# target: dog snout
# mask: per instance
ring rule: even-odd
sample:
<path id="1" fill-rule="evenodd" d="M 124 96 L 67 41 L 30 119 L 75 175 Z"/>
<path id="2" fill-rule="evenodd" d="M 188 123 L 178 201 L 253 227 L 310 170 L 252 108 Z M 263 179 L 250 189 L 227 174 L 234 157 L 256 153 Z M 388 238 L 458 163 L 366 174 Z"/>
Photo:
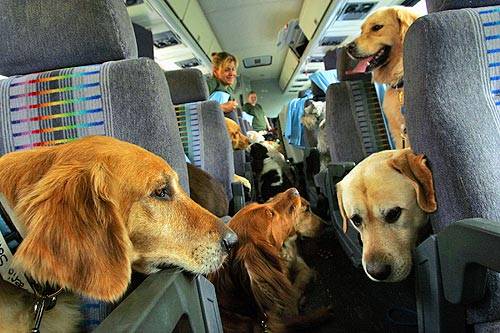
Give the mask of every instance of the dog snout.
<path id="1" fill-rule="evenodd" d="M 390 275 L 392 271 L 392 269 L 391 265 L 378 261 L 373 261 L 375 262 L 370 262 L 366 263 L 366 270 L 369 275 L 373 278 L 377 280 L 382 281 L 386 280 Z"/>
<path id="2" fill-rule="evenodd" d="M 347 51 L 350 55 L 354 55 L 356 53 L 356 49 L 357 47 L 355 42 L 352 42 L 350 43 L 346 46 L 347 50 Z"/>
<path id="3" fill-rule="evenodd" d="M 291 197 L 296 197 L 300 195 L 298 190 L 295 188 L 291 188 L 287 190 L 288 195 Z"/>
<path id="4" fill-rule="evenodd" d="M 224 233 L 222 237 L 221 244 L 222 248 L 228 253 L 232 250 L 231 249 L 235 247 L 238 242 L 238 239 L 237 234 L 230 229 L 228 228 Z"/>

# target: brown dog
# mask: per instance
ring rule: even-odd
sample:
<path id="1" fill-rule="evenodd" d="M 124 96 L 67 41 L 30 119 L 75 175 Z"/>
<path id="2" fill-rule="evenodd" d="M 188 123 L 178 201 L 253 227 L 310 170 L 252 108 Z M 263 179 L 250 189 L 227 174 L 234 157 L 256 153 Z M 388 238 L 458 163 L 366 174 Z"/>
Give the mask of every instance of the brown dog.
<path id="1" fill-rule="evenodd" d="M 190 197 L 194 201 L 213 214 L 219 217 L 227 216 L 229 208 L 229 202 L 226 193 L 222 184 L 209 174 L 203 170 L 187 162 L 187 167 L 189 179 Z"/>
<path id="2" fill-rule="evenodd" d="M 219 268 L 237 239 L 235 234 L 217 218 L 191 200 L 180 187 L 176 172 L 161 158 L 137 146 L 107 137 L 88 137 L 64 145 L 11 153 L 0 157 L 0 189 L 16 212 L 21 225 L 27 232 L 14 257 L 15 267 L 25 272 L 40 284 L 48 283 L 97 300 L 110 301 L 118 300 L 126 290 L 131 278 L 131 268 L 146 274 L 157 272 L 165 266 L 174 265 L 195 273 L 207 274 Z M 32 323 L 32 299 L 28 293 L 20 289 L 15 291 L 9 284 L 0 279 L 0 332 L 30 331 Z M 65 307 L 67 298 L 61 298 L 61 302 L 44 316 L 41 330 L 48 332 L 68 332 L 77 330 L 77 313 L 74 308 Z"/>
<path id="3" fill-rule="evenodd" d="M 233 149 L 235 150 L 239 150 L 246 149 L 250 144 L 248 137 L 247 137 L 241 132 L 241 128 L 240 127 L 236 122 L 229 118 L 225 117 L 226 126 L 229 138 L 230 138 L 232 145 Z"/>
<path id="4" fill-rule="evenodd" d="M 410 146 L 405 133 L 405 121 L 401 109 L 404 100 L 403 89 L 403 78 L 404 74 L 403 63 L 403 44 L 406 33 L 409 27 L 420 15 L 410 8 L 401 6 L 395 6 L 378 10 L 366 18 L 361 28 L 361 35 L 352 42 L 347 48 L 349 55 L 361 60 L 354 71 L 361 72 L 373 71 L 373 77 L 376 82 L 386 84 L 390 86 L 385 95 L 384 100 L 383 110 L 388 120 L 390 132 L 398 150 Z"/>
<path id="5" fill-rule="evenodd" d="M 294 287 L 298 292 L 300 297 L 303 295 L 307 286 L 315 276 L 315 272 L 309 267 L 299 253 L 297 243 L 297 238 L 299 237 L 316 238 L 324 230 L 325 222 L 318 216 L 312 212 L 308 201 L 301 197 L 301 207 L 300 212 L 294 223 L 296 234 L 290 237 L 284 242 L 281 254 L 286 263 L 289 274 L 289 278 L 292 282 Z"/>
<path id="6" fill-rule="evenodd" d="M 411 271 L 412 263 L 411 254 L 419 236 L 419 232 L 427 222 L 427 214 L 435 211 L 437 207 L 435 197 L 431 172 L 427 166 L 423 155 L 416 155 L 409 149 L 384 151 L 372 154 L 356 166 L 342 181 L 337 184 L 337 194 L 340 211 L 344 221 L 344 232 L 348 228 L 349 221 L 359 232 L 363 243 L 362 264 L 365 271 L 369 278 L 376 281 L 394 282 L 404 280 Z"/>
<path id="7" fill-rule="evenodd" d="M 280 254 L 281 250 L 286 239 L 295 233 L 294 222 L 301 213 L 301 199 L 297 190 L 292 188 L 276 196 L 264 204 L 251 204 L 245 207 L 234 216 L 228 225 L 239 235 L 239 242 L 237 248 L 233 251 L 224 267 L 210 277 L 215 286 L 225 333 L 238 332 L 258 332 L 263 330 L 265 325 L 272 333 L 289 331 L 299 326 L 323 319 L 329 312 L 324 308 L 308 316 L 298 316 L 299 293 L 289 280 L 287 266 Z"/>

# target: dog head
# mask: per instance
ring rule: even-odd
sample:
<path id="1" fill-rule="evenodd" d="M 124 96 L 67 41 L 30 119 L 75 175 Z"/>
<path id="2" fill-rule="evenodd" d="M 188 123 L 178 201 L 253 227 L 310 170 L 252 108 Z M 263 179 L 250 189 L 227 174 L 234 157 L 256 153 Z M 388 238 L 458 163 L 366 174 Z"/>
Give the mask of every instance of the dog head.
<path id="1" fill-rule="evenodd" d="M 423 155 L 416 155 L 409 149 L 378 152 L 371 155 L 356 166 L 337 186 L 337 194 L 340 211 L 344 221 L 344 232 L 350 223 L 360 234 L 363 244 L 362 264 L 367 275 L 374 281 L 394 282 L 403 280 L 410 273 L 412 265 L 412 251 L 416 244 L 419 231 L 427 222 L 426 213 L 434 212 L 437 208 L 435 197 L 431 172 L 427 166 Z"/>
<path id="2" fill-rule="evenodd" d="M 286 191 L 279 194 L 270 200 L 263 204 L 251 204 L 245 207 L 236 214 L 229 224 L 229 225 L 237 234 L 241 234 L 243 238 L 242 243 L 246 241 L 264 241 L 279 249 L 287 238 L 291 235 L 295 233 L 294 222 L 301 212 L 301 198 L 298 192 L 295 188 L 291 188 Z"/>
<path id="3" fill-rule="evenodd" d="M 208 273 L 219 268 L 237 239 L 235 234 L 217 218 L 191 200 L 181 188 L 177 174 L 163 159 L 135 145 L 107 137 L 88 137 L 64 145 L 7 154 L 0 159 L 0 189 L 15 208 L 20 220 L 27 228 L 28 233 L 15 254 L 15 264 L 41 283 L 47 282 L 95 299 L 110 301 L 117 300 L 125 291 L 131 278 L 131 267 L 140 272 L 147 273 L 157 272 L 163 267 L 173 265 L 195 273 Z"/>
<path id="4" fill-rule="evenodd" d="M 239 125 L 234 121 L 226 117 L 225 118 L 226 126 L 228 134 L 232 143 L 232 146 L 234 150 L 238 150 L 245 149 L 250 145 L 250 141 L 249 140 L 241 131 L 241 129 Z"/>
<path id="5" fill-rule="evenodd" d="M 271 200 L 263 204 L 254 203 L 246 206 L 234 216 L 229 225 L 237 234 L 239 238 L 238 246 L 233 250 L 229 261 L 225 267 L 212 275 L 211 279 L 215 285 L 222 304 L 226 302 L 234 302 L 234 296 L 224 297 L 232 287 L 233 288 L 228 294 L 236 293 L 249 296 L 251 299 L 240 305 L 247 307 L 254 303 L 256 311 L 273 312 L 282 310 L 294 301 L 295 291 L 287 275 L 280 255 L 280 251 L 286 239 L 294 234 L 294 222 L 301 210 L 301 200 L 298 191 L 292 188 L 276 196 Z"/>
<path id="6" fill-rule="evenodd" d="M 373 71 L 375 81 L 380 83 L 395 84 L 403 78 L 403 44 L 404 38 L 409 27 L 420 15 L 410 8 L 399 6 L 394 6 L 378 10 L 366 18 L 361 28 L 361 35 L 347 46 L 347 51 L 351 56 L 360 60 L 354 71 L 357 72 L 364 72 Z"/>
<path id="7" fill-rule="evenodd" d="M 318 236 L 324 229 L 326 225 L 324 221 L 318 216 L 312 212 L 309 202 L 303 198 L 301 198 L 301 209 L 297 219 L 294 224 L 294 227 L 298 235 L 305 237 L 313 238 Z"/>

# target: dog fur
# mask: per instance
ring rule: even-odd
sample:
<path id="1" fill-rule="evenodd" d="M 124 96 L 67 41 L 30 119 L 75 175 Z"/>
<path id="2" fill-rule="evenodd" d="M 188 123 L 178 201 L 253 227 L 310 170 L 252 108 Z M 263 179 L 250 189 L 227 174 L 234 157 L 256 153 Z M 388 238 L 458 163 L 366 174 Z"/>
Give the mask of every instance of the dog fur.
<path id="1" fill-rule="evenodd" d="M 294 228 L 296 233 L 285 241 L 281 250 L 281 257 L 285 260 L 289 274 L 289 278 L 292 283 L 294 288 L 298 291 L 301 298 L 304 293 L 307 285 L 313 280 L 316 275 L 315 271 L 309 267 L 299 253 L 297 242 L 298 237 L 316 238 L 324 230 L 325 222 L 318 216 L 312 212 L 308 201 L 301 197 L 301 206 L 299 214 L 294 223 Z"/>
<path id="2" fill-rule="evenodd" d="M 187 167 L 189 179 L 190 196 L 192 200 L 216 216 L 219 217 L 228 216 L 229 202 L 226 193 L 222 184 L 209 174 L 203 170 L 187 162 Z"/>
<path id="3" fill-rule="evenodd" d="M 116 301 L 124 294 L 130 282 L 132 269 L 147 274 L 157 272 L 165 265 L 174 265 L 195 273 L 209 274 L 219 268 L 229 252 L 222 240 L 232 231 L 221 221 L 190 199 L 181 188 L 176 172 L 161 158 L 135 145 L 107 137 L 94 136 L 81 139 L 67 144 L 6 154 L 0 158 L 0 190 L 14 209 L 22 227 L 26 228 L 27 234 L 14 256 L 14 266 L 29 275 L 40 284 L 47 283 L 64 288 L 68 292 L 103 301 Z M 2 280 L 0 290 L 0 331 L 13 332 L 28 332 L 32 325 L 32 297 L 25 290 L 16 292 Z M 71 332 L 77 330 L 79 316 L 74 303 L 66 296 L 62 296 L 54 309 L 47 312 L 42 322 L 41 332 Z"/>
<path id="4" fill-rule="evenodd" d="M 346 232 L 349 223 L 359 232 L 363 243 L 362 264 L 365 271 L 369 278 L 375 281 L 395 282 L 405 279 L 411 271 L 412 263 L 412 251 L 416 244 L 420 232 L 427 223 L 427 214 L 434 212 L 437 208 L 431 172 L 427 166 L 425 157 L 421 155 L 416 155 L 409 149 L 384 151 L 372 154 L 357 165 L 342 181 L 337 184 L 337 197 Z"/>
<path id="5" fill-rule="evenodd" d="M 251 166 L 256 178 L 256 183 L 258 187 L 258 192 L 262 201 L 264 202 L 287 189 L 292 187 L 292 174 L 283 155 L 278 151 L 266 148 L 269 146 L 262 143 L 255 143 L 250 146 Z"/>
<path id="6" fill-rule="evenodd" d="M 309 324 L 324 318 L 328 315 L 328 310 L 321 309 L 308 316 L 299 316 L 298 311 L 299 293 L 289 280 L 287 267 L 280 254 L 284 241 L 295 233 L 294 222 L 301 212 L 301 199 L 297 190 L 292 188 L 275 197 L 264 204 L 252 204 L 248 205 L 238 212 L 228 224 L 239 235 L 239 243 L 222 269 L 211 275 L 210 279 L 215 285 L 222 320 L 225 333 L 259 332 L 263 330 L 260 324 L 262 320 L 266 322 L 267 329 L 273 333 L 286 332 L 293 332 L 297 326 Z"/>
<path id="7" fill-rule="evenodd" d="M 375 55 L 386 48 L 390 47 L 389 53 L 386 61 L 380 64 L 372 70 L 374 81 L 390 85 L 386 93 L 384 100 L 383 110 L 388 120 L 390 132 L 398 150 L 403 148 L 403 141 L 406 148 L 410 146 L 405 133 L 405 121 L 401 109 L 404 99 L 403 88 L 392 88 L 404 79 L 403 59 L 403 42 L 409 26 L 421 15 L 410 8 L 401 6 L 394 6 L 377 10 L 372 14 L 366 18 L 361 28 L 361 35 L 354 40 L 348 48 L 348 52 L 354 57 L 360 59 L 365 59 Z"/>
<path id="8" fill-rule="evenodd" d="M 247 148 L 250 144 L 248 137 L 243 134 L 240 127 L 236 122 L 226 117 L 225 116 L 226 128 L 234 150 L 242 150 Z"/>

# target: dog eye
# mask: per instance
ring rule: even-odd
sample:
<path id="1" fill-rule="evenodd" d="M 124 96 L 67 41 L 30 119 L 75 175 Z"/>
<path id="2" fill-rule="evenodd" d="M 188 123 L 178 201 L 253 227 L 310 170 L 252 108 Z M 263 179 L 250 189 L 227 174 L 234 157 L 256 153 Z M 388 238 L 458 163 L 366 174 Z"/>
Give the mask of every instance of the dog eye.
<path id="1" fill-rule="evenodd" d="M 170 200 L 171 198 L 171 193 L 170 189 L 166 186 L 165 187 L 155 190 L 154 195 L 157 198 L 163 200 Z"/>
<path id="2" fill-rule="evenodd" d="M 377 31 L 381 30 L 383 27 L 383 25 L 376 25 L 372 26 L 371 30 L 376 32 Z"/>
<path id="3" fill-rule="evenodd" d="M 392 223 L 396 222 L 399 218 L 401 214 L 402 210 L 400 207 L 396 207 L 389 210 L 389 211 L 385 216 L 385 221 L 388 223 Z"/>
<path id="4" fill-rule="evenodd" d="M 360 215 L 356 214 L 352 216 L 351 217 L 350 219 L 352 222 L 356 227 L 360 227 L 362 223 L 362 217 Z"/>

